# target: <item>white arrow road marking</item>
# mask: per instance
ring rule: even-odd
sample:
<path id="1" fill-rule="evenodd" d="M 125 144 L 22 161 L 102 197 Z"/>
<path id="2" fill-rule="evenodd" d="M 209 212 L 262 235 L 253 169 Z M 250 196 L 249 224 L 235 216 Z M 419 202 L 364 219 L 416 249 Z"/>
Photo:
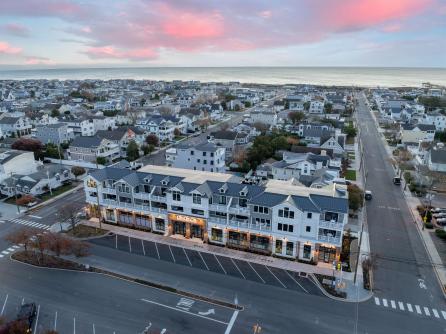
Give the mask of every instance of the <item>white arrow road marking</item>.
<path id="1" fill-rule="evenodd" d="M 202 315 L 206 315 L 215 314 L 215 310 L 213 309 L 209 309 L 208 311 L 204 312 L 198 312 L 198 314 Z"/>

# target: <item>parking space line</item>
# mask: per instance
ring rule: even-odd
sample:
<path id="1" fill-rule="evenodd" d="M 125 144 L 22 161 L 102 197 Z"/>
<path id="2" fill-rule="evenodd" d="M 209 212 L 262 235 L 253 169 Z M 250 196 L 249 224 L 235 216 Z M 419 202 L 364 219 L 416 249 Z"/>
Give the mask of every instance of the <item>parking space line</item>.
<path id="1" fill-rule="evenodd" d="M 142 248 L 143 252 L 143 255 L 146 256 L 146 254 L 143 240 L 141 239 Z"/>
<path id="2" fill-rule="evenodd" d="M 55 328 L 53 328 L 55 332 L 57 329 L 57 321 L 58 313 L 59 312 L 55 311 L 54 327 Z"/>
<path id="3" fill-rule="evenodd" d="M 279 279 L 268 267 L 269 266 L 264 265 L 265 267 L 276 279 L 284 288 L 287 288 L 285 284 L 281 281 Z"/>
<path id="4" fill-rule="evenodd" d="M 74 316 L 73 318 L 73 334 L 77 333 L 76 332 L 76 320 Z"/>
<path id="5" fill-rule="evenodd" d="M 175 257 L 174 256 L 170 245 L 168 245 L 172 258 L 174 263 L 176 263 Z"/>
<path id="6" fill-rule="evenodd" d="M 210 270 L 202 255 L 201 256 L 201 252 L 197 251 L 199 252 L 197 252 L 202 260 L 208 271 Z"/>
<path id="7" fill-rule="evenodd" d="M 216 260 L 225 274 L 226 276 L 227 274 L 227 272 L 226 271 L 218 259 L 215 254 L 213 254 Z"/>
<path id="8" fill-rule="evenodd" d="M 309 293 L 294 277 L 286 270 L 284 270 L 293 281 L 298 285 L 307 293 Z"/>
<path id="9" fill-rule="evenodd" d="M 185 255 L 187 259 L 190 266 L 192 266 L 192 264 L 184 248 L 182 248 Z"/>
<path id="10" fill-rule="evenodd" d="M 160 256 L 159 251 L 157 245 L 157 244 L 158 243 L 154 242 L 157 254 L 159 260 L 160 258 Z"/>
<path id="11" fill-rule="evenodd" d="M 230 333 L 235 322 L 239 312 L 238 310 L 235 310 L 226 329 L 224 334 L 230 334 Z"/>
<path id="12" fill-rule="evenodd" d="M 250 267 L 256 274 L 265 285 L 266 282 L 264 280 L 254 268 L 248 260 L 247 262 Z"/>
<path id="13" fill-rule="evenodd" d="M 231 257 L 230 259 L 234 265 L 237 269 L 244 279 L 246 279 L 246 278 L 235 262 Z"/>
<path id="14" fill-rule="evenodd" d="M 22 298 L 21 305 L 24 305 L 25 299 L 26 298 Z"/>
<path id="15" fill-rule="evenodd" d="M 115 234 L 115 249 L 118 249 L 118 236 L 119 235 Z"/>
<path id="16" fill-rule="evenodd" d="M 36 320 L 33 332 L 31 333 L 38 333 L 36 332 L 39 318 L 40 310 L 40 305 L 38 305 L 37 310 Z"/>
<path id="17" fill-rule="evenodd" d="M 131 244 L 130 236 L 128 237 L 129 247 L 129 252 L 132 253 L 132 249 Z"/>
<path id="18" fill-rule="evenodd" d="M 0 313 L 0 315 L 3 315 L 6 305 L 9 295 L 8 293 L 5 298 L 5 299 L 2 309 Z"/>
<path id="19" fill-rule="evenodd" d="M 93 334 L 95 334 L 95 324 L 94 323 L 92 324 Z"/>
<path id="20" fill-rule="evenodd" d="M 143 302 L 154 304 L 163 307 L 180 312 L 205 319 L 219 323 L 226 325 L 228 325 L 228 323 L 217 319 L 212 318 L 202 315 L 187 311 L 187 310 L 175 307 L 170 306 L 153 301 L 146 299 L 141 299 L 141 301 L 145 301 Z"/>

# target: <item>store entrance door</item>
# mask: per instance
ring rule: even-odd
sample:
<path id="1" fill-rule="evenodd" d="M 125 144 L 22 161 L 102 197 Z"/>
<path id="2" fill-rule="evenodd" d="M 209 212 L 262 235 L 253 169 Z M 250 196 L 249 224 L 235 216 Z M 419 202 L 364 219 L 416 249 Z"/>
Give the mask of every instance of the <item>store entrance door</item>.
<path id="1" fill-rule="evenodd" d="M 203 230 L 200 225 L 192 225 L 191 228 L 191 238 L 196 238 L 203 239 Z"/>
<path id="2" fill-rule="evenodd" d="M 186 223 L 177 221 L 175 221 L 174 224 L 174 234 L 179 234 L 184 236 L 185 238 L 186 236 Z"/>

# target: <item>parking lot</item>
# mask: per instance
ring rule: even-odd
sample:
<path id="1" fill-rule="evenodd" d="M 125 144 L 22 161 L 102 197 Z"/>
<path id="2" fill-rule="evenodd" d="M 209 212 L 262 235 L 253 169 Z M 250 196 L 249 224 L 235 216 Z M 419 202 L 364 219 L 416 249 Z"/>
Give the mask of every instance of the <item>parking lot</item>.
<path id="1" fill-rule="evenodd" d="M 308 278 L 300 275 L 296 272 L 285 270 L 264 265 L 219 255 L 153 242 L 120 235 L 111 235 L 89 241 L 93 244 L 117 249 L 122 251 L 131 253 L 177 264 L 217 273 L 276 287 L 298 291 L 311 294 L 322 295 L 318 287 Z"/>

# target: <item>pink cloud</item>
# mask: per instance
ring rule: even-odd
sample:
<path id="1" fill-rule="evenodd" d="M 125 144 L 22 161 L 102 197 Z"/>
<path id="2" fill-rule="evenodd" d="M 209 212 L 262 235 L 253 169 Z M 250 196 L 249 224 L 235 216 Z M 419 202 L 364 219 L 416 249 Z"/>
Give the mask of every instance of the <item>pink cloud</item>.
<path id="1" fill-rule="evenodd" d="M 129 50 L 121 51 L 123 50 L 118 50 L 112 46 L 105 46 L 101 47 L 92 47 L 83 52 L 93 59 L 128 59 L 136 61 L 148 60 L 153 59 L 157 57 L 157 53 L 152 50 L 148 49 L 139 49 Z"/>
<path id="2" fill-rule="evenodd" d="M 4 54 L 15 55 L 20 54 L 22 51 L 22 49 L 18 47 L 11 46 L 9 43 L 0 41 L 0 54 Z"/>
<path id="3" fill-rule="evenodd" d="M 25 64 L 28 65 L 52 65 L 56 63 L 50 59 L 45 57 L 32 56 L 30 57 L 26 57 Z"/>
<path id="4" fill-rule="evenodd" d="M 408 29 L 406 23 L 426 11 L 431 10 L 430 15 L 434 15 L 433 8 L 440 8 L 438 0 L 275 0 L 273 10 L 261 5 L 270 2 L 253 0 L 226 0 L 222 1 L 196 0 L 130 0 L 123 2 L 95 1 L 87 5 L 73 0 L 0 0 L 0 15 L 33 16 L 48 16 L 61 19 L 70 23 L 70 28 L 63 31 L 85 39 L 78 41 L 84 44 L 82 52 L 92 59 L 115 59 L 148 60 L 155 59 L 164 50 L 185 52 L 216 51 L 243 51 L 255 49 L 281 47 L 318 42 L 346 32 L 376 29 L 386 32 Z"/>
<path id="5" fill-rule="evenodd" d="M 14 35 L 20 37 L 28 37 L 30 33 L 30 31 L 27 27 L 17 23 L 9 23 L 2 26 L 2 30 L 3 30 L 9 34 Z"/>

